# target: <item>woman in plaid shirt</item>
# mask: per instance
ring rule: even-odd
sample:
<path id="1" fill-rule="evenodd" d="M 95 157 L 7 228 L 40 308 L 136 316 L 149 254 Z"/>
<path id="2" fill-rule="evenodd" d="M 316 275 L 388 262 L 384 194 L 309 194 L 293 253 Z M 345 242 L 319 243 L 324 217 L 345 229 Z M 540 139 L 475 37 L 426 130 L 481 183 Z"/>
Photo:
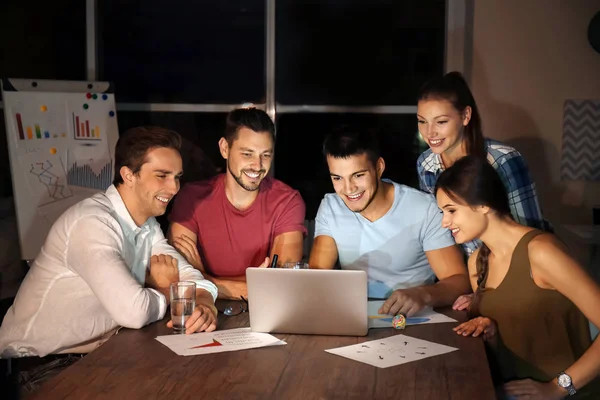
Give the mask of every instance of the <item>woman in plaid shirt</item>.
<path id="1" fill-rule="evenodd" d="M 417 167 L 421 190 L 433 193 L 438 176 L 457 160 L 467 155 L 474 155 L 486 158 L 499 175 L 507 190 L 512 216 L 520 224 L 552 232 L 551 224 L 543 218 L 537 197 L 536 190 L 524 158 L 516 149 L 495 140 L 484 138 L 481 127 L 481 120 L 475 100 L 463 76 L 458 72 L 451 72 L 443 76 L 431 79 L 422 86 L 419 92 L 417 113 L 419 132 L 430 148 L 421 154 L 417 162 Z M 471 254 L 481 243 L 474 241 L 463 245 L 467 255 Z"/>

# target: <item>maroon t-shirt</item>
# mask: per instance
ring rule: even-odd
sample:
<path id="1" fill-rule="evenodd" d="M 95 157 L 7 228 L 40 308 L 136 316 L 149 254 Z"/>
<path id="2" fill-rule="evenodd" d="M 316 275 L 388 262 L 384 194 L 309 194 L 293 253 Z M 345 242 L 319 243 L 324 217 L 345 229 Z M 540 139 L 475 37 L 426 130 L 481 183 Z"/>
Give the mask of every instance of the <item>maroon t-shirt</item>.
<path id="1" fill-rule="evenodd" d="M 185 184 L 175 198 L 172 211 L 168 220 L 180 224 L 195 233 L 198 238 L 197 246 L 202 258 L 203 264 L 209 273 L 218 277 L 223 277 L 244 275 L 248 266 L 259 266 L 270 253 L 274 238 L 282 233 L 298 231 L 306 235 L 306 228 L 304 227 L 305 205 L 299 193 L 282 182 L 271 178 L 265 178 L 261 183 L 257 198 L 248 209 L 241 211 L 235 208 L 228 200 L 225 193 L 225 175 L 221 174 L 210 180 Z"/>

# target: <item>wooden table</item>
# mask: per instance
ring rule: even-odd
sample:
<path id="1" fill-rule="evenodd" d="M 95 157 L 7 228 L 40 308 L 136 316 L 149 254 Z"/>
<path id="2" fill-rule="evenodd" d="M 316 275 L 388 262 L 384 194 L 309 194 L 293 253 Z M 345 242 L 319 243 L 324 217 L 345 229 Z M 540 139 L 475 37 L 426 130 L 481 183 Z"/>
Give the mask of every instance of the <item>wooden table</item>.
<path id="1" fill-rule="evenodd" d="M 348 337 L 274 334 L 288 345 L 198 356 L 180 357 L 154 339 L 157 336 L 172 333 L 165 325 L 166 319 L 139 330 L 124 329 L 99 348 L 48 382 L 30 398 L 37 399 L 182 399 L 186 398 L 203 399 L 410 399 L 418 400 L 469 399 L 494 399 L 494 392 L 483 343 L 479 338 L 465 338 L 457 335 L 450 329 L 455 325 L 447 323 L 410 326 L 403 331 L 391 329 L 371 329 L 367 337 Z M 382 369 L 327 353 L 323 350 L 387 337 L 399 333 L 459 348 L 458 351 L 394 367 Z M 219 315 L 219 329 L 227 329 L 249 326 L 248 313 L 232 317 Z M 444 309 L 444 313 L 460 321 L 465 320 L 465 313 Z"/>

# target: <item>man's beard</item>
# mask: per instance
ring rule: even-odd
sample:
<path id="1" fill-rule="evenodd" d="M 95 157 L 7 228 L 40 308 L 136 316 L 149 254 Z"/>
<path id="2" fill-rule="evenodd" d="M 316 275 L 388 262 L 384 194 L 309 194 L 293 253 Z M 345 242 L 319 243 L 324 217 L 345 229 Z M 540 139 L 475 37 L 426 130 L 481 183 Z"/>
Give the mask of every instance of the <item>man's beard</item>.
<path id="1" fill-rule="evenodd" d="M 243 182 L 243 178 L 242 176 L 243 172 L 242 171 L 238 177 L 231 168 L 229 164 L 230 163 L 227 163 L 227 167 L 229 172 L 233 177 L 237 183 L 239 185 L 243 188 L 248 191 L 254 191 L 258 190 L 262 181 L 262 180 L 255 186 L 249 186 Z M 252 171 L 260 174 L 264 174 L 266 170 L 260 170 L 258 171 Z"/>
<path id="2" fill-rule="evenodd" d="M 350 210 L 351 211 L 357 213 L 361 213 L 368 208 L 369 205 L 371 204 L 375 197 L 378 191 L 379 187 L 379 180 L 377 179 L 374 193 L 373 193 L 366 204 L 362 209 L 358 210 L 353 210 L 345 203 Z"/>

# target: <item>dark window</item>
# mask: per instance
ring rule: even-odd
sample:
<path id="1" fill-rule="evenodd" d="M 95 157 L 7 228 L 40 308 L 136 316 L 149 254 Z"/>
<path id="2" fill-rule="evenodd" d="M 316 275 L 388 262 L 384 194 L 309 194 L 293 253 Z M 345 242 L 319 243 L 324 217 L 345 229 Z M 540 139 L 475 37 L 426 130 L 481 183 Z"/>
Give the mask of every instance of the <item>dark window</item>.
<path id="1" fill-rule="evenodd" d="M 85 1 L 80 0 L 32 1 L 27 2 L 12 0 L 2 0 L 0 4 L 0 13 L 2 20 L 0 27 L 0 77 L 7 78 L 82 80 L 86 79 L 86 32 Z"/>
<path id="2" fill-rule="evenodd" d="M 263 102 L 264 94 L 265 0 L 193 0 L 176 0 L 172 1 L 152 0 L 139 1 L 125 0 L 107 0 L 99 2 L 100 62 L 100 79 L 114 82 L 118 101 L 141 102 L 224 103 Z"/>
<path id="3" fill-rule="evenodd" d="M 32 1 L 25 3 L 15 0 L 2 0 L 0 4 L 0 15 L 2 19 L 0 26 L 0 77 L 7 78 L 77 80 L 86 80 L 86 30 L 85 1 L 78 0 Z M 12 195 L 12 184 L 4 117 L 2 112 L 0 127 L 0 197 Z"/>
<path id="4" fill-rule="evenodd" d="M 277 2 L 276 45 L 277 61 L 276 86 L 278 102 L 285 104 L 327 104 L 350 105 L 394 104 L 398 105 L 415 104 L 416 89 L 429 77 L 443 72 L 445 40 L 445 0 L 414 0 L 408 1 L 370 0 L 319 0 L 303 1 L 281 0 Z"/>
<path id="5" fill-rule="evenodd" d="M 322 152 L 322 143 L 326 135 L 334 129 L 342 125 L 354 126 L 374 132 L 378 136 L 386 166 L 384 177 L 409 186 L 418 187 L 418 179 L 416 169 L 416 158 L 427 147 L 420 141 L 416 125 L 416 117 L 412 115 L 352 114 L 285 114 L 278 117 L 275 159 L 275 176 L 287 184 L 300 191 L 307 206 L 307 219 L 314 219 L 319 205 L 325 193 L 333 192 L 333 188 Z"/>

